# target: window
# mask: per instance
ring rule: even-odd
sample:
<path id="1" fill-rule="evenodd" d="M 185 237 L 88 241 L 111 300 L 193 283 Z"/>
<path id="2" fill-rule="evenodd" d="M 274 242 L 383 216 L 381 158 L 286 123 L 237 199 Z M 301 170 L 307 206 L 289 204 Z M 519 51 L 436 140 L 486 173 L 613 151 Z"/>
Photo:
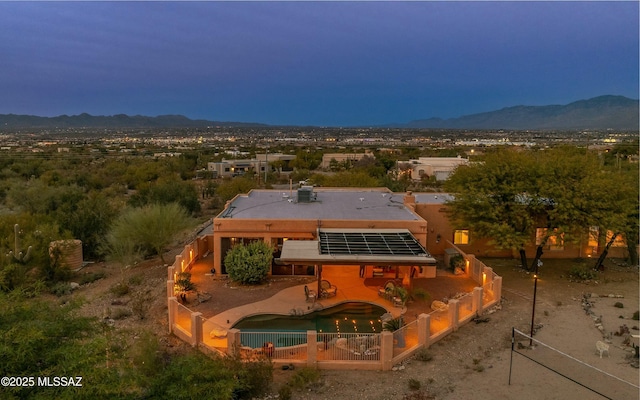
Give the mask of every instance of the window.
<path id="1" fill-rule="evenodd" d="M 548 228 L 536 228 L 536 246 L 539 246 L 544 243 L 544 247 L 548 248 L 550 250 L 564 250 L 564 233 L 557 235 L 557 229 L 553 230 L 554 235 L 548 235 Z"/>
<path id="2" fill-rule="evenodd" d="M 594 226 L 589 228 L 588 246 L 589 246 L 593 248 L 597 248 L 598 246 L 599 232 L 599 228 L 596 226 Z"/>
<path id="3" fill-rule="evenodd" d="M 455 230 L 454 235 L 454 244 L 469 244 L 469 230 Z"/>
<path id="4" fill-rule="evenodd" d="M 615 239 L 611 247 L 625 247 L 626 245 L 624 238 L 622 234 L 618 234 Z M 609 230 L 607 230 L 606 237 L 606 242 L 608 243 L 611 239 L 613 235 L 613 231 Z"/>

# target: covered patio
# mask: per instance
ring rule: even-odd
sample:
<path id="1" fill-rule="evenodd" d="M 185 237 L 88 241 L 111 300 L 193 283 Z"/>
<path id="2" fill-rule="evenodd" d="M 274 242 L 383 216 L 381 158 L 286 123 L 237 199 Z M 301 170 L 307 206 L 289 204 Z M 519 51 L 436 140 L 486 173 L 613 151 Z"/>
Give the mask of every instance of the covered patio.
<path id="1" fill-rule="evenodd" d="M 436 261 L 407 229 L 318 229 L 317 236 L 319 240 L 307 241 L 286 241 L 283 245 L 281 255 L 278 262 L 283 264 L 314 265 L 317 279 L 316 293 L 321 299 L 323 294 L 322 281 L 328 279 L 327 275 L 323 276 L 323 268 L 330 266 L 339 266 L 347 272 L 356 272 L 343 275 L 337 274 L 341 280 L 352 278 L 343 283 L 350 286 L 357 282 L 362 286 L 362 278 L 385 277 L 384 269 L 393 271 L 394 276 L 386 276 L 395 280 L 397 286 L 402 286 L 409 291 L 412 287 L 412 280 L 417 276 L 430 276 L 435 277 Z M 357 269 L 345 267 L 357 265 Z"/>

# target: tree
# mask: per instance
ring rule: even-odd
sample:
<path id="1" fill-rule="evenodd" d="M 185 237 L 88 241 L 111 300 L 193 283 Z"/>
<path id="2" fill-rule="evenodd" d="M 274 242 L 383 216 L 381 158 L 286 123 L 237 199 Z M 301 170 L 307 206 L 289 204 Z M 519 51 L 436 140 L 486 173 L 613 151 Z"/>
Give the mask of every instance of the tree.
<path id="1" fill-rule="evenodd" d="M 159 255 L 163 263 L 166 263 L 163 256 L 164 248 L 173 240 L 174 236 L 191 225 L 191 221 L 186 211 L 179 204 L 172 203 L 168 204 L 154 204 L 139 208 L 128 209 L 115 221 L 108 237 L 109 246 L 108 250 L 111 256 L 124 260 L 138 252 Z"/>
<path id="2" fill-rule="evenodd" d="M 230 200 L 237 195 L 243 193 L 248 193 L 252 189 L 258 186 L 254 180 L 243 177 L 236 177 L 229 180 L 223 182 L 217 187 L 216 194 L 224 201 Z"/>
<path id="3" fill-rule="evenodd" d="M 263 241 L 255 241 L 245 245 L 240 244 L 235 246 L 227 252 L 224 261 L 227 271 L 231 279 L 246 284 L 259 284 L 265 280 L 270 269 L 273 256 L 273 249 L 270 245 Z"/>
<path id="4" fill-rule="evenodd" d="M 472 230 L 477 237 L 490 238 L 497 247 L 519 251 L 522 259 L 524 245 L 528 243 L 536 228 L 535 216 L 541 210 L 539 197 L 530 195 L 524 197 L 523 194 L 537 193 L 536 187 L 538 171 L 524 154 L 508 151 L 504 151 L 488 155 L 482 162 L 458 167 L 445 184 L 445 188 L 454 195 L 454 200 L 448 203 L 449 215 L 455 226 Z M 523 268 L 527 265 L 525 257 L 522 261 Z"/>
<path id="5" fill-rule="evenodd" d="M 150 204 L 159 204 L 178 203 L 190 213 L 194 213 L 200 211 L 200 204 L 198 198 L 198 193 L 194 185 L 190 182 L 186 182 L 174 177 L 159 179 L 155 182 L 143 183 L 139 185 L 138 190 L 129 200 L 129 204 L 134 207 L 141 207 Z"/>
<path id="6" fill-rule="evenodd" d="M 455 196 L 454 200 L 448 203 L 451 218 L 457 226 L 471 229 L 479 237 L 489 238 L 500 248 L 519 250 L 523 267 L 527 266 L 524 245 L 536 244 L 537 250 L 530 269 L 536 266 L 547 240 L 553 237 L 559 241 L 578 241 L 593 226 L 601 226 L 606 229 L 620 219 L 616 208 L 623 207 L 625 215 L 637 207 L 637 198 L 620 194 L 619 198 L 628 200 L 626 206 L 613 202 L 612 195 L 621 191 L 614 188 L 616 180 L 607 177 L 607 172 L 601 167 L 596 154 L 573 147 L 562 147 L 548 150 L 520 152 L 504 149 L 487 155 L 478 163 L 459 167 L 445 184 L 446 189 Z M 546 228 L 543 235 L 538 237 L 539 242 L 533 243 L 537 228 Z"/>
<path id="7" fill-rule="evenodd" d="M 100 258 L 104 255 L 102 252 L 102 244 L 105 240 L 112 220 L 116 217 L 117 213 L 116 209 L 104 195 L 100 194 L 92 194 L 77 203 L 75 212 L 63 213 L 58 214 L 58 218 L 59 224 L 69 230 L 73 237 L 82 241 L 83 253 L 83 257 L 90 259 L 95 258 Z"/>

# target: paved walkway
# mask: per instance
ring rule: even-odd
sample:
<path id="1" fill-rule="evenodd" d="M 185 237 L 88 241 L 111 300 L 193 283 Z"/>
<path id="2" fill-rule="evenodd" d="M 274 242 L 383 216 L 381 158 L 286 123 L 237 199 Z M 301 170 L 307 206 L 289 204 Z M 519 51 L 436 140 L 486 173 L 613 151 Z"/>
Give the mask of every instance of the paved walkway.
<path id="1" fill-rule="evenodd" d="M 338 288 L 336 296 L 328 298 L 320 298 L 314 302 L 306 302 L 304 294 L 304 284 L 287 288 L 264 300 L 226 310 L 210 318 L 207 323 L 212 323 L 222 328 L 229 329 L 239 320 L 247 316 L 257 314 L 281 314 L 285 315 L 309 313 L 318 310 L 327 308 L 340 303 L 355 301 L 368 302 L 376 304 L 384 308 L 395 317 L 400 316 L 404 309 L 395 307 L 388 301 L 377 295 L 377 289 L 365 286 L 362 279 L 358 278 L 359 267 L 331 266 L 324 266 L 323 271 L 323 279 L 327 279 Z M 311 290 L 316 290 L 316 283 L 307 284 Z"/>
<path id="2" fill-rule="evenodd" d="M 305 301 L 304 289 L 305 283 L 283 289 L 267 299 L 225 310 L 207 319 L 204 332 L 205 340 L 209 340 L 210 332 L 214 330 L 221 332 L 225 332 L 241 319 L 249 315 L 263 314 L 300 315 L 331 307 L 338 304 L 348 302 L 368 302 L 381 306 L 395 317 L 406 314 L 406 322 L 415 319 L 419 313 L 432 311 L 427 304 L 412 304 L 408 313 L 406 308 L 394 307 L 390 301 L 378 295 L 378 286 L 369 286 L 365 285 L 364 279 L 359 277 L 359 266 L 323 266 L 322 278 L 329 281 L 338 288 L 336 296 L 318 299 L 314 302 Z M 459 292 L 471 292 L 476 285 L 469 277 L 457 276 L 438 270 L 438 276 L 434 278 L 422 278 L 414 280 L 414 287 L 423 287 L 431 294 L 431 301 Z M 210 284 L 212 277 L 209 272 L 213 257 L 209 255 L 203 259 L 198 261 L 192 270 L 192 280 L 199 288 L 205 288 Z M 317 292 L 317 281 L 307 283 L 308 288 Z"/>

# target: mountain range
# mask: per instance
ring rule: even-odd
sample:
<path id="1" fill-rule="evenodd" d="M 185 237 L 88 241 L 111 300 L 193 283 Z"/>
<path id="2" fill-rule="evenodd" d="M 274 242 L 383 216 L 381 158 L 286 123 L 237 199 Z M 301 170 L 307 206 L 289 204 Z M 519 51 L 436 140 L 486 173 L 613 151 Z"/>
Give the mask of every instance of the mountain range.
<path id="1" fill-rule="evenodd" d="M 434 118 L 414 120 L 406 123 L 384 125 L 386 127 L 405 128 L 476 129 L 541 130 L 571 130 L 594 129 L 598 130 L 609 129 L 635 131 L 639 129 L 640 113 L 639 100 L 630 99 L 623 96 L 605 95 L 564 105 L 530 106 L 515 106 L 489 112 L 474 114 L 448 119 Z M 110 116 L 94 116 L 85 113 L 71 116 L 44 117 L 28 115 L 0 114 L 0 130 L 17 129 L 104 128 L 110 129 L 141 128 L 191 128 L 215 126 L 238 127 L 267 127 L 270 125 L 257 123 L 210 121 L 201 119 L 193 120 L 181 115 L 164 115 L 153 117 L 136 115 L 132 116 L 121 114 Z"/>
<path id="2" fill-rule="evenodd" d="M 403 125 L 408 128 L 482 129 L 539 130 L 570 130 L 595 129 L 638 130 L 640 118 L 639 111 L 639 101 L 620 96 L 605 95 L 564 105 L 530 106 L 519 106 L 509 107 L 494 111 L 463 116 L 458 118 L 446 119 L 435 118 L 415 120 Z"/>

